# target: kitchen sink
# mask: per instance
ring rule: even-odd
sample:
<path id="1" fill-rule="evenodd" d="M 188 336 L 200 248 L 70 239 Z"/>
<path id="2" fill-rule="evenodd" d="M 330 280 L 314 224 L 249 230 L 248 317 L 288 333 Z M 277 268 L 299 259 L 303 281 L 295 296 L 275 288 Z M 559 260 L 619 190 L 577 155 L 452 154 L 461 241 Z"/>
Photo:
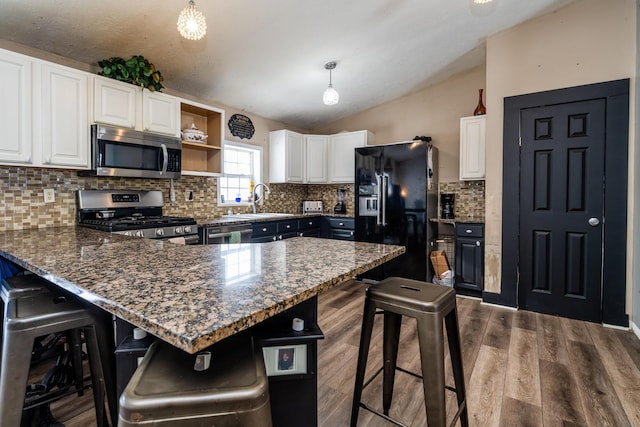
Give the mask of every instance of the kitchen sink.
<path id="1" fill-rule="evenodd" d="M 245 214 L 228 215 L 228 217 L 236 218 L 241 219 L 267 219 L 276 218 L 289 217 L 294 216 L 293 214 L 281 213 L 249 213 Z"/>

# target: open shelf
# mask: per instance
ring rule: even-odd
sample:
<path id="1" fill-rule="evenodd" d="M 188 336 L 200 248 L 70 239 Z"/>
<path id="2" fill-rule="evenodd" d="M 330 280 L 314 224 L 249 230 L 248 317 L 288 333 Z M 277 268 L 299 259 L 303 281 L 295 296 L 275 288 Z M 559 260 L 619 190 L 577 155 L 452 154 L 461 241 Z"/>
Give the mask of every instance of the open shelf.
<path id="1" fill-rule="evenodd" d="M 187 101 L 183 100 L 180 105 L 181 115 L 181 129 L 189 128 L 193 124 L 207 135 L 206 143 L 200 143 L 185 141 L 182 142 L 182 174 L 187 175 L 213 176 L 221 174 L 222 148 L 222 144 L 224 132 L 223 124 L 224 122 L 224 110 L 219 109 L 194 102 Z"/>

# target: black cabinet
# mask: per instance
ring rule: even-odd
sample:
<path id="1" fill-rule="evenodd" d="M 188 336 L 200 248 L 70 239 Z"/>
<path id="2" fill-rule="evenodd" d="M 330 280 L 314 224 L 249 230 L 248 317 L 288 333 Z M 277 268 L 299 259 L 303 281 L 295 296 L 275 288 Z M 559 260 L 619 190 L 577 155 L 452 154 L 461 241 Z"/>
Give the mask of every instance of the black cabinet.
<path id="1" fill-rule="evenodd" d="M 455 288 L 461 292 L 480 297 L 484 287 L 484 224 L 474 223 L 455 223 Z"/>
<path id="2" fill-rule="evenodd" d="M 298 236 L 303 237 L 321 237 L 321 217 L 309 217 L 309 218 L 298 219 Z"/>
<path id="3" fill-rule="evenodd" d="M 293 219 L 291 220 L 285 220 L 262 222 L 257 222 L 252 224 L 252 235 L 251 242 L 256 243 L 269 242 L 298 236 L 298 219 Z"/>
<path id="4" fill-rule="evenodd" d="M 252 235 L 251 242 L 256 243 L 269 242 L 277 240 L 277 221 L 272 221 L 270 222 L 258 222 L 252 224 Z"/>
<path id="5" fill-rule="evenodd" d="M 325 217 L 326 223 L 326 231 L 324 237 L 332 239 L 347 240 L 354 240 L 355 228 L 355 221 L 353 218 L 331 217 Z"/>

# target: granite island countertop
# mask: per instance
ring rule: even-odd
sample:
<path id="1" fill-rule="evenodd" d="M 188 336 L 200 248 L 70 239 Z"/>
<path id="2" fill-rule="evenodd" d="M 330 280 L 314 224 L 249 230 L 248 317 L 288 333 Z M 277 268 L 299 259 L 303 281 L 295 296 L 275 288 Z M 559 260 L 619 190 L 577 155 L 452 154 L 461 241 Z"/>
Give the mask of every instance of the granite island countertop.
<path id="1" fill-rule="evenodd" d="M 167 241 L 130 238 L 81 227 L 58 227 L 0 232 L 0 255 L 68 291 L 190 353 L 194 353 L 237 332 L 241 331 L 316 295 L 321 291 L 364 272 L 404 253 L 404 247 L 369 243 L 301 237 L 267 243 L 212 245 L 177 245 Z"/>

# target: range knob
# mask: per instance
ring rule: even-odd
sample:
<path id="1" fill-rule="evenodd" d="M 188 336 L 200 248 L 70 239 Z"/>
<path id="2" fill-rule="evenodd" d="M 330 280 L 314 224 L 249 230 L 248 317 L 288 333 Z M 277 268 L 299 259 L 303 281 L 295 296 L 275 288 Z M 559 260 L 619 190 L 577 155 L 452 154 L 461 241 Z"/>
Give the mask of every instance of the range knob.
<path id="1" fill-rule="evenodd" d="M 174 231 L 176 235 L 177 234 L 183 234 L 184 232 L 184 228 L 181 226 L 177 226 L 179 227 L 176 227 Z"/>
<path id="2" fill-rule="evenodd" d="M 132 232 L 130 231 L 125 231 L 123 234 L 123 235 L 128 236 L 132 236 Z"/>
<path id="3" fill-rule="evenodd" d="M 188 226 L 184 226 L 184 232 L 187 233 L 192 233 L 192 228 L 189 224 Z"/>
<path id="4" fill-rule="evenodd" d="M 139 238 L 143 238 L 144 236 L 144 234 L 142 230 L 138 230 L 137 232 L 136 230 L 134 236 Z"/>
<path id="5" fill-rule="evenodd" d="M 163 229 L 157 229 L 155 233 L 158 236 L 163 236 L 165 234 Z"/>

